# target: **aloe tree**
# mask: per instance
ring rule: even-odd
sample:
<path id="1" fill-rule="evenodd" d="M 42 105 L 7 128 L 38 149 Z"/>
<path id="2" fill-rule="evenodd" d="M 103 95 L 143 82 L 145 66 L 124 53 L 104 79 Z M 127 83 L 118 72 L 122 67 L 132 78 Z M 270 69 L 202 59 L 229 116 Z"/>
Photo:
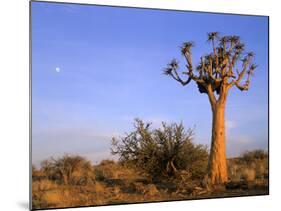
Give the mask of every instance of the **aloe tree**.
<path id="1" fill-rule="evenodd" d="M 207 175 L 211 184 L 223 184 L 228 180 L 226 159 L 225 126 L 225 109 L 229 90 L 233 87 L 235 87 L 242 91 L 245 91 L 249 89 L 251 76 L 256 68 L 256 66 L 253 62 L 254 52 L 245 53 L 245 47 L 238 36 L 224 36 L 220 37 L 218 32 L 208 33 L 208 40 L 211 44 L 212 52 L 200 57 L 200 60 L 195 68 L 193 62 L 191 50 L 194 46 L 193 42 L 184 42 L 181 48 L 181 52 L 186 61 L 186 70 L 180 72 L 177 60 L 173 59 L 167 66 L 164 71 L 165 74 L 171 77 L 182 85 L 184 86 L 193 81 L 198 85 L 199 92 L 207 95 L 211 106 L 212 114 L 212 132 L 210 154 L 208 165 L 208 173 Z"/>

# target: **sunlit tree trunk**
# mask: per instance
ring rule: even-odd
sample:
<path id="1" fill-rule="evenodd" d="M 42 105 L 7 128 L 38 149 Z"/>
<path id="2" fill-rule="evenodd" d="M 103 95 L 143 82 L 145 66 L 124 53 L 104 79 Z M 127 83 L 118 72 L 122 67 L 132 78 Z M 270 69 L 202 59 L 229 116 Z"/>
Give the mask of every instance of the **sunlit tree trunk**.
<path id="1" fill-rule="evenodd" d="M 221 93 L 220 97 L 216 100 L 209 87 L 208 91 L 209 99 L 211 104 L 212 112 L 212 130 L 211 145 L 209 161 L 208 166 L 208 177 L 211 184 L 224 184 L 228 179 L 227 171 L 226 152 L 225 116 L 225 108 L 228 91 L 229 88 L 224 81 L 221 86 L 220 93 Z"/>
<path id="2" fill-rule="evenodd" d="M 225 103 L 221 104 L 219 104 L 213 109 L 212 128 L 212 132 L 211 145 L 209 162 L 208 167 L 208 171 L 209 177 L 211 184 L 221 184 L 226 182 L 228 178 L 227 173 L 226 155 L 225 136 Z"/>

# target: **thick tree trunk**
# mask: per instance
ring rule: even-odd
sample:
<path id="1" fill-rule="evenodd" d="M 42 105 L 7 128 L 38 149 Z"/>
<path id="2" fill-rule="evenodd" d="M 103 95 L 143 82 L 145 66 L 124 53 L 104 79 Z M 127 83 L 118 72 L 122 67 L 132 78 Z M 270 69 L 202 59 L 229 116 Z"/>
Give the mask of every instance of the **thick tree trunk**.
<path id="1" fill-rule="evenodd" d="M 208 166 L 208 174 L 209 180 L 211 184 L 224 184 L 228 179 L 227 171 L 226 156 L 225 135 L 225 103 L 219 103 L 213 108 L 212 131 L 212 136 L 210 154 Z"/>

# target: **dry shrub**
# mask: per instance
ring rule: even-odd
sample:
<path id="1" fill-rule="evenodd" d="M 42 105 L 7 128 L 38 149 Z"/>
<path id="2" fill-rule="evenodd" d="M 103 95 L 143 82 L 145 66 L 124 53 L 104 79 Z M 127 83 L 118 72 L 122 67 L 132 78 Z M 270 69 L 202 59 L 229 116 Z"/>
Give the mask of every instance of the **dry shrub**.
<path id="1" fill-rule="evenodd" d="M 68 195 L 60 190 L 57 190 L 55 191 L 46 192 L 45 196 L 44 194 L 44 200 L 48 203 L 48 207 L 57 206 L 65 206 L 63 205 L 67 206 L 67 204 L 65 204 L 66 198 L 68 198 L 70 203 L 70 201 L 71 201 Z"/>
<path id="2" fill-rule="evenodd" d="M 241 172 L 239 170 L 239 165 L 238 165 L 235 163 L 230 161 L 229 163 L 228 161 L 228 174 L 231 180 L 231 181 L 238 182 L 241 180 Z"/>
<path id="3" fill-rule="evenodd" d="M 101 194 L 105 193 L 106 189 L 105 191 L 105 187 L 102 183 L 96 182 L 93 186 L 94 193 L 99 194 Z"/>
<path id="4" fill-rule="evenodd" d="M 69 185 L 84 185 L 94 183 L 95 179 L 95 176 L 93 167 L 90 162 L 83 157 L 79 156 L 71 155 L 65 155 L 62 157 L 57 159 L 51 158 L 50 160 L 46 160 L 41 163 L 41 170 L 46 176 L 48 178 L 51 180 L 59 182 L 60 184 Z"/>
<path id="5" fill-rule="evenodd" d="M 48 200 L 45 199 L 45 196 L 47 192 L 52 191 L 58 188 L 58 185 L 53 182 L 49 180 L 42 180 L 40 181 L 33 181 L 32 184 L 32 204 L 33 208 L 37 208 L 44 207 L 48 205 Z"/>
<path id="6" fill-rule="evenodd" d="M 246 151 L 246 152 L 242 154 L 242 158 L 245 162 L 249 164 L 250 163 L 254 162 L 258 160 L 264 160 L 268 158 L 268 153 L 266 151 L 262 150 L 254 150 L 252 151 Z"/>
<path id="7" fill-rule="evenodd" d="M 96 182 L 95 184 L 84 186 L 59 185 L 57 189 L 52 189 L 48 191 L 45 191 L 43 195 L 41 197 L 41 203 L 39 203 L 35 206 L 32 208 L 48 208 L 61 207 L 78 206 L 93 205 L 97 204 L 101 205 L 106 203 L 107 198 L 106 193 L 107 195 L 107 190 L 105 186 L 103 184 Z"/>
<path id="8" fill-rule="evenodd" d="M 57 188 L 58 186 L 55 182 L 45 179 L 46 180 L 37 181 L 33 182 L 32 187 L 34 192 L 35 191 L 47 191 L 52 190 Z"/>
<path id="9" fill-rule="evenodd" d="M 262 179 L 267 177 L 268 173 L 268 155 L 266 151 L 262 150 L 255 150 L 251 151 L 248 151 L 243 154 L 242 153 L 240 164 L 240 165 L 245 167 L 244 168 L 242 175 L 244 180 L 245 179 L 247 181 L 252 181 L 256 179 Z"/>
<path id="10" fill-rule="evenodd" d="M 183 180 L 176 183 L 176 186 L 175 193 L 181 195 L 188 195 L 192 193 L 194 191 L 195 187 L 199 186 L 199 184 L 197 184 L 192 180 Z"/>
<path id="11" fill-rule="evenodd" d="M 95 172 L 95 176 L 97 180 L 103 180 L 107 178 L 114 179 L 118 178 L 118 172 L 119 166 L 114 161 L 110 160 L 103 160 L 97 167 L 96 165 Z"/>
<path id="12" fill-rule="evenodd" d="M 95 176 L 97 180 L 102 181 L 106 179 L 126 179 L 135 178 L 139 177 L 137 173 L 132 169 L 120 164 L 121 163 L 116 162 L 112 160 L 102 160 L 100 164 L 95 167 Z"/>
<path id="13" fill-rule="evenodd" d="M 193 178 L 201 178 L 206 172 L 208 156 L 208 151 L 206 146 L 200 145 L 193 143 L 193 130 L 191 129 L 186 130 L 182 123 L 178 124 L 175 123 L 167 124 L 163 122 L 161 127 L 157 129 L 153 129 L 150 123 L 146 123 L 139 119 L 135 119 L 134 125 L 134 129 L 131 133 L 126 133 L 124 137 L 116 138 L 112 138 L 112 154 L 119 155 L 119 160 L 128 165 L 137 167 L 139 170 L 148 175 L 154 180 L 168 179 L 173 177 L 177 177 L 177 172 L 181 170 L 186 170 L 191 173 Z"/>
<path id="14" fill-rule="evenodd" d="M 160 193 L 159 192 L 157 188 L 154 184 L 144 184 L 141 182 L 131 182 L 133 183 L 129 183 L 126 188 L 131 194 L 134 193 L 149 197 L 151 197 L 155 196 Z"/>
<path id="15" fill-rule="evenodd" d="M 265 160 L 261 160 L 257 162 L 256 163 L 255 169 L 256 171 L 256 177 L 260 179 L 263 179 L 268 178 L 268 161 L 266 158 Z"/>
<path id="16" fill-rule="evenodd" d="M 242 154 L 241 157 L 229 159 L 228 162 L 228 172 L 230 180 L 234 182 L 238 182 L 243 180 L 248 182 L 255 181 L 258 179 L 263 179 L 267 177 L 268 173 L 268 159 L 267 154 L 265 151 L 261 150 L 254 150 L 252 151 L 248 151 Z"/>
<path id="17" fill-rule="evenodd" d="M 44 196 L 44 200 L 48 203 L 48 207 L 50 208 L 57 207 L 64 207 L 75 206 L 86 205 L 87 201 L 87 196 L 80 191 L 79 188 L 72 186 L 65 186 L 61 185 L 59 189 L 52 191 L 48 191 Z"/>
<path id="18" fill-rule="evenodd" d="M 145 193 L 145 187 L 143 183 L 140 182 L 131 183 L 134 185 L 132 185 L 136 193 L 143 194 Z"/>
<path id="19" fill-rule="evenodd" d="M 114 186 L 112 191 L 113 195 L 119 197 L 121 192 L 121 188 L 118 186 Z"/>
<path id="20" fill-rule="evenodd" d="M 155 195 L 159 194 L 159 192 L 157 188 L 154 184 L 148 184 L 146 187 L 145 195 L 149 196 L 150 197 L 157 196 Z"/>
<path id="21" fill-rule="evenodd" d="M 107 194 L 107 190 L 104 184 L 100 183 L 101 182 L 96 182 L 93 186 L 93 192 L 92 196 L 94 204 L 101 205 L 106 203 L 107 199 L 106 194 Z"/>
<path id="22" fill-rule="evenodd" d="M 248 182 L 254 181 L 256 177 L 256 173 L 254 169 L 248 168 L 246 168 L 242 170 L 242 179 L 243 179 Z"/>

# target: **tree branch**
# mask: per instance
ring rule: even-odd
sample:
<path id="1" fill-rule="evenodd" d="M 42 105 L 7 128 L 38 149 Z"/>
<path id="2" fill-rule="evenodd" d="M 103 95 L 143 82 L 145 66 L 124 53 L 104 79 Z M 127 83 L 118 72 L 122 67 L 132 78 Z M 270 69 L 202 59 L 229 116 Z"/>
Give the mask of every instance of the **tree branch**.
<path id="1" fill-rule="evenodd" d="M 241 85 L 237 83 L 235 83 L 236 87 L 242 91 L 247 91 L 249 88 L 249 82 L 248 81 L 243 85 Z"/>
<path id="2" fill-rule="evenodd" d="M 211 86 L 211 84 L 210 84 L 206 86 L 206 88 L 209 100 L 213 111 L 214 111 L 217 101 Z"/>
<path id="3" fill-rule="evenodd" d="M 181 79 L 178 73 L 174 68 L 172 71 L 165 71 L 165 74 L 170 76 L 175 80 L 182 84 L 184 86 L 188 84 L 191 80 L 190 76 L 186 81 L 185 81 Z"/>
<path id="4" fill-rule="evenodd" d="M 181 54 L 185 57 L 187 70 L 182 72 L 177 71 L 178 69 L 178 64 L 176 60 L 172 60 L 172 61 L 165 70 L 165 74 L 170 76 L 175 80 L 184 86 L 190 83 L 191 79 L 196 82 L 200 93 L 204 93 L 208 95 L 212 108 L 217 104 L 223 102 L 226 97 L 229 90 L 232 86 L 235 86 L 242 91 L 249 89 L 250 80 L 250 76 L 255 68 L 251 63 L 254 53 L 247 53 L 243 60 L 241 71 L 235 71 L 238 64 L 241 64 L 240 58 L 244 53 L 245 45 L 240 40 L 239 36 L 225 36 L 220 39 L 220 42 L 215 42 L 219 39 L 218 32 L 208 33 L 208 40 L 212 46 L 212 50 L 210 54 L 202 56 L 198 65 L 194 68 L 192 58 L 191 48 L 194 46 L 193 42 L 185 42 L 181 47 Z M 248 74 L 244 86 L 242 81 L 246 74 Z M 184 81 L 181 76 L 186 74 L 188 78 Z M 195 73 L 194 69 L 199 71 Z M 215 91 L 218 95 L 218 98 L 215 94 Z"/>
<path id="5" fill-rule="evenodd" d="M 193 74 L 193 72 L 182 72 L 182 74 L 184 74 L 188 75 L 190 80 L 193 80 L 198 83 L 202 85 L 206 84 L 204 83 L 206 82 L 202 79 L 201 79 Z"/>
<path id="6" fill-rule="evenodd" d="M 252 53 L 251 52 L 248 56 L 243 59 L 243 68 L 241 72 L 239 73 L 238 69 L 237 71 L 237 74 L 238 76 L 236 80 L 232 80 L 232 82 L 230 82 L 230 86 L 237 85 L 235 86 L 241 90 L 248 90 L 249 86 L 250 79 L 250 75 L 251 75 L 256 67 L 255 65 L 251 64 L 252 57 Z M 248 73 L 248 76 L 246 81 L 244 85 L 240 85 L 241 80 L 243 79 L 246 73 Z M 248 72 L 247 70 L 248 67 Z"/>

